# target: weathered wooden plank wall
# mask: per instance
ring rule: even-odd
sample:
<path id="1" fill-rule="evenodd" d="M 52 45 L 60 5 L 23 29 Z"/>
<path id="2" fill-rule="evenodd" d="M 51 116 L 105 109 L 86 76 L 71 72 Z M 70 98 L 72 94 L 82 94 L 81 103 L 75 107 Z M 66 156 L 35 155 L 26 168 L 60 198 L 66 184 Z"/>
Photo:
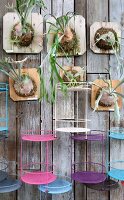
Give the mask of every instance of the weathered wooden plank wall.
<path id="1" fill-rule="evenodd" d="M 98 77 L 98 73 L 108 76 L 104 68 L 108 68 L 110 66 L 108 65 L 115 66 L 115 61 L 114 56 L 94 54 L 89 48 L 90 43 L 89 40 L 89 32 L 90 25 L 96 21 L 116 21 L 120 23 L 121 19 L 121 15 L 124 10 L 124 0 L 117 1 L 115 0 L 74 0 L 44 0 L 47 6 L 47 10 L 41 14 L 51 13 L 57 16 L 64 14 L 69 11 L 71 11 L 84 16 L 86 20 L 87 40 L 87 52 L 83 56 L 71 58 L 71 62 L 80 66 L 87 66 L 87 80 L 94 80 Z M 54 107 L 44 101 L 41 104 L 37 101 L 21 102 L 15 103 L 9 99 L 9 115 L 11 120 L 9 121 L 10 131 L 10 136 L 8 139 L 7 154 L 6 156 L 8 160 L 19 162 L 20 158 L 20 138 L 19 140 L 20 131 L 26 129 L 50 129 L 54 128 Z M 42 199 L 53 200 L 117 200 L 123 200 L 123 188 L 110 192 L 100 192 L 89 189 L 80 184 L 74 184 L 73 192 L 61 195 L 41 195 L 36 186 L 34 186 L 23 184 L 22 188 L 19 191 L 6 194 L 0 194 L 0 200 L 38 200 Z M 70 175 L 71 169 L 70 165 L 71 163 L 71 151 L 69 135 L 61 133 L 57 135 L 60 137 L 59 141 L 55 142 L 51 151 L 51 158 L 54 164 L 59 168 L 59 172 L 66 175 Z M 100 146 L 93 142 L 91 146 L 84 143 L 81 144 L 76 144 L 73 149 L 76 163 L 77 162 L 89 160 L 89 151 L 91 151 L 92 159 L 94 161 L 100 161 L 100 154 L 98 154 Z M 96 129 L 107 130 L 110 126 L 110 113 L 107 112 L 93 113 L 89 105 L 88 113 L 92 121 L 91 128 Z M 1 0 L 0 7 L 0 57 L 7 56 L 2 49 L 2 17 L 7 11 L 6 7 L 7 3 L 15 2 L 15 0 Z M 116 142 L 110 141 L 110 159 L 114 158 L 120 151 L 123 157 L 123 147 L 121 142 Z M 39 157 L 44 161 L 44 147 L 39 145 L 34 145 L 31 153 L 34 152 L 32 155 L 32 159 L 39 162 Z M 45 55 L 44 51 L 40 54 L 30 56 L 30 60 L 27 64 L 27 66 L 36 67 L 41 63 Z M 65 117 L 66 119 L 71 118 L 73 119 L 75 115 L 74 108 L 75 103 L 74 96 L 72 96 L 68 107 L 66 107 Z M 25 55 L 10 55 L 15 59 L 21 59 L 26 56 Z M 0 81 L 3 82 L 8 81 L 6 77 L 0 73 Z M 64 65 L 67 64 L 65 59 L 59 58 L 59 62 Z M 19 174 L 19 164 L 16 171 L 16 165 L 13 165 L 13 170 Z M 47 63 L 43 73 L 47 75 Z M 63 102 L 61 106 L 61 111 L 65 111 Z M 83 102 L 80 106 L 80 113 L 83 109 Z M 46 44 L 44 39 L 44 48 L 46 51 Z M 112 77 L 115 77 L 114 72 Z M 39 13 L 40 10 L 36 9 Z M 70 114 L 70 108 L 72 109 Z M 40 153 L 40 148 L 41 150 L 41 156 Z M 45 25 L 44 30 L 45 32 Z"/>

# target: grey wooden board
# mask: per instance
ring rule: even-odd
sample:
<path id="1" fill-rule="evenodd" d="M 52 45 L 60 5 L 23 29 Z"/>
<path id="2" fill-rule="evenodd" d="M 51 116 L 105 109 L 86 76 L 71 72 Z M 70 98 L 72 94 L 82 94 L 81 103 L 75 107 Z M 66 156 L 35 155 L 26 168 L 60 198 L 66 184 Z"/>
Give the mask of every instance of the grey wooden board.
<path id="1" fill-rule="evenodd" d="M 14 120 L 10 120 L 9 123 L 9 127 L 10 135 L 11 135 L 8 139 L 6 143 L 5 151 L 6 153 L 6 159 L 11 160 L 16 160 L 16 119 L 16 107 L 15 103 L 13 103 L 9 98 L 9 105 L 11 105 L 11 110 L 9 106 L 9 117 L 10 119 L 10 115 L 13 119 Z M 2 19 L 3 15 L 9 10 L 4 6 L 7 5 L 8 1 L 7 0 L 3 1 L 1 1 L 0 12 L 0 35 L 1 37 L 2 38 L 3 33 L 2 26 Z M 16 200 L 16 192 L 12 192 L 12 193 L 1 194 L 0 197 L 1 200 L 3 199 L 10 200 Z M 3 50 L 2 41 L 2 39 L 1 39 L 0 44 L 0 58 L 4 57 L 2 56 L 7 56 Z M 1 73 L 0 74 L 0 82 L 8 82 L 8 80 L 6 76 Z M 11 168 L 14 173 L 16 173 L 16 170 L 15 166 L 12 165 Z M 10 4 L 12 1 L 13 0 L 10 0 Z M 15 57 L 14 55 L 13 58 Z M 0 108 L 3 109 L 5 108 Z"/>
<path id="2" fill-rule="evenodd" d="M 107 132 L 108 128 L 109 128 L 109 111 L 108 113 L 104 112 L 97 112 L 93 113 L 93 108 L 92 110 L 90 105 L 89 108 L 88 115 L 90 116 L 91 122 L 91 130 L 101 130 Z M 97 142 L 89 142 L 87 146 L 87 161 L 97 162 L 102 163 L 102 144 L 101 142 L 95 143 Z M 88 188 L 87 189 L 87 196 L 88 200 L 93 199 L 95 196 L 95 199 L 99 200 L 100 199 L 107 200 L 108 198 L 108 192 L 103 192 L 103 193 L 98 191 L 92 190 Z M 88 74 L 88 80 L 95 80 L 98 76 L 99 75 L 92 74 Z M 106 165 L 106 158 L 105 143 L 104 144 L 104 156 L 103 161 L 104 159 L 104 165 Z M 103 134 L 106 135 L 107 133 Z M 91 105 L 91 100 L 90 103 Z"/>
<path id="3" fill-rule="evenodd" d="M 58 158 L 60 157 L 60 153 L 58 152 L 61 152 L 61 160 L 63 160 L 63 163 L 60 163 L 60 164 L 57 162 L 58 163 L 60 168 L 59 169 L 62 174 L 63 172 L 63 175 L 69 175 L 70 177 L 71 170 L 70 163 L 71 159 L 71 155 L 69 142 L 69 138 L 70 134 L 64 134 L 60 137 L 59 146 L 58 143 L 55 145 L 53 145 L 53 163 L 55 164 L 57 160 L 56 161 L 57 156 Z M 57 0 L 53 1 L 53 13 L 55 16 L 59 16 L 63 14 L 66 14 L 68 11 L 73 12 L 74 10 L 74 0 L 69 0 L 71 1 L 65 0 L 66 1 L 60 0 Z M 69 192 L 61 195 L 53 195 L 52 200 L 58 200 L 69 199 L 73 200 L 74 199 L 73 192 Z M 66 59 L 63 59 L 59 58 L 59 62 L 62 63 L 63 67 L 65 65 L 67 65 L 67 63 Z M 69 162 L 67 165 L 67 162 L 64 162 L 64 157 L 66 156 L 68 157 L 66 157 Z M 62 143 L 64 144 L 65 148 L 65 153 L 63 152 L 62 147 Z M 70 63 L 71 61 L 73 65 L 73 58 L 71 58 Z M 66 168 L 61 167 L 64 165 L 66 166 Z M 71 112 L 69 111 L 71 110 L 67 110 L 67 113 Z M 57 152 L 56 149 L 56 148 L 59 148 Z M 67 167 L 68 165 L 70 167 Z M 64 138 L 64 142 L 63 140 Z M 60 145 L 60 149 L 59 147 Z"/>
<path id="4" fill-rule="evenodd" d="M 41 109 L 40 107 L 41 117 L 41 129 L 52 130 L 52 123 L 53 125 L 52 118 L 53 111 L 52 105 L 48 103 L 44 100 L 41 103 Z M 47 4 L 47 10 L 43 11 L 42 10 L 42 14 L 43 16 L 49 13 L 51 13 L 52 8 L 51 7 L 52 1 L 46 0 L 45 1 L 46 6 Z M 43 69 L 45 77 L 49 80 L 50 76 L 49 72 L 48 71 L 48 67 L 49 63 L 48 61 L 44 64 Z M 52 195 L 51 194 L 47 194 L 47 195 L 43 193 L 40 192 L 41 199 L 46 199 L 47 197 L 47 200 L 51 200 L 52 199 Z M 44 46 L 45 52 L 44 50 L 42 54 L 41 55 L 41 63 L 43 59 L 46 55 L 46 40 L 44 37 Z M 44 154 L 44 150 L 45 150 L 43 145 L 41 145 L 41 162 L 42 160 L 42 163 L 45 158 Z M 49 152 L 51 156 L 51 158 L 50 162 L 52 162 L 52 149 L 50 149 Z M 46 26 L 44 23 L 44 27 L 43 32 L 46 32 Z M 49 89 L 49 85 L 47 81 L 46 83 L 47 89 Z M 50 16 L 46 16 L 47 19 Z M 45 23 L 45 20 L 44 21 Z"/>
<path id="5" fill-rule="evenodd" d="M 92 52 L 89 47 L 90 43 L 89 38 L 89 34 L 90 26 L 93 22 L 98 21 L 108 21 L 108 9 L 109 7 L 110 21 L 120 22 L 121 18 L 121 6 L 120 1 L 112 0 L 108 2 L 108 0 L 101 1 L 95 0 L 75 0 L 67 1 L 69 0 L 62 1 L 64 0 L 45 0 L 48 10 L 42 13 L 42 15 L 52 12 L 54 15 L 58 16 L 69 11 L 73 11 L 75 6 L 76 13 L 80 14 L 84 16 L 86 20 L 87 36 L 87 52 L 83 56 L 75 58 L 75 65 L 83 66 L 87 64 L 87 72 L 91 74 L 87 74 L 89 80 L 94 80 L 98 77 L 98 73 L 106 73 L 103 67 L 108 67 L 108 63 L 112 66 L 116 67 L 116 61 L 112 55 L 109 62 L 109 56 L 105 55 L 97 55 Z M 39 128 L 40 126 L 44 129 L 53 129 L 53 106 L 43 101 L 41 105 L 37 102 L 22 102 L 16 103 L 9 99 L 9 115 L 12 120 L 9 121 L 10 131 L 11 136 L 8 140 L 7 151 L 7 158 L 10 160 L 14 160 L 18 157 L 17 161 L 19 162 L 19 150 L 20 140 L 17 136 L 18 141 L 16 144 L 16 129 L 19 135 L 20 130 L 28 128 Z M 89 200 L 123 200 L 123 187 L 119 190 L 111 191 L 109 197 L 109 192 L 100 192 L 89 189 L 86 190 L 82 184 L 76 184 L 74 188 L 74 198 L 73 193 L 69 193 L 60 195 L 47 196 L 47 200 Z M 25 184 L 24 183 L 22 187 L 19 191 L 0 195 L 0 200 L 20 200 L 24 199 L 29 200 L 40 200 L 40 193 L 37 188 L 37 186 L 33 186 Z M 59 142 L 56 141 L 53 145 L 53 151 L 49 152 L 52 154 L 54 164 L 59 161 L 56 159 L 60 157 L 62 159 L 66 156 L 63 164 L 59 170 L 64 173 L 66 173 L 65 165 L 67 165 L 67 159 L 70 159 L 71 154 L 67 145 L 71 143 L 69 143 L 68 136 L 64 134 Z M 76 161 L 85 161 L 90 149 L 89 145 L 86 153 L 86 149 L 87 147 L 83 142 L 82 145 L 75 145 L 75 151 Z M 92 115 L 92 110 L 89 108 L 91 116 L 95 125 L 93 128 L 97 128 L 98 123 L 100 127 L 107 129 L 108 125 L 107 124 L 105 128 L 105 123 L 102 122 L 102 119 L 108 118 L 109 113 L 105 113 L 100 112 L 99 114 Z M 8 0 L 1 0 L 0 13 L 0 21 L 1 39 L 2 37 L 2 16 L 8 11 L 6 7 Z M 113 155 L 118 153 L 120 150 L 120 154 L 124 153 L 123 152 L 123 144 L 119 144 L 116 141 L 116 147 L 111 141 L 111 159 L 113 159 Z M 28 62 L 28 67 L 36 67 L 36 63 L 40 63 L 40 57 L 42 62 L 44 54 L 40 55 L 32 55 L 30 60 Z M 92 159 L 96 160 L 101 158 L 100 157 L 97 151 L 99 151 L 99 145 L 92 144 L 91 148 L 93 152 L 92 153 Z M 2 49 L 2 39 L 0 42 L 0 57 L 6 54 Z M 63 65 L 68 64 L 64 59 L 59 58 L 59 62 Z M 7 81 L 6 77 L 0 73 L 0 81 Z M 66 149 L 63 153 L 62 149 L 62 145 L 66 145 Z M 35 160 L 39 160 L 39 156 L 33 155 Z M 45 200 L 46 196 L 42 193 L 41 199 Z M 47 73 L 47 63 L 44 70 L 45 75 Z M 113 73 L 113 77 L 117 77 L 117 73 Z M 69 176 L 70 171 L 68 167 L 67 172 Z M 17 56 L 17 59 L 22 58 L 22 56 Z M 67 111 L 66 116 L 69 116 L 69 111 Z M 68 155 L 64 155 L 67 149 Z M 16 172 L 14 165 L 12 169 Z M 15 1 L 13 0 L 9 1 L 10 3 Z M 124 47 L 122 47 L 122 51 L 124 52 Z M 71 62 L 73 63 L 74 59 L 72 58 Z M 41 153 L 45 150 L 43 147 Z M 66 142 L 63 144 L 63 139 Z M 37 151 L 37 147 L 36 146 L 35 152 Z M 12 57 L 15 58 L 16 54 Z M 74 148 L 73 150 L 73 156 L 74 154 Z M 58 154 L 57 149 L 59 152 Z M 45 46 L 45 40 L 44 43 Z M 46 45 L 45 48 L 46 51 Z"/>
<path id="6" fill-rule="evenodd" d="M 90 26 L 96 21 L 104 21 L 108 20 L 108 0 L 102 1 L 93 0 L 88 0 L 87 3 L 87 48 L 88 46 L 87 53 L 87 67 L 88 65 L 87 72 L 90 73 L 106 73 L 105 68 L 108 68 L 108 56 L 104 55 L 97 55 L 92 52 L 89 47 L 90 45 Z"/>
<path id="7" fill-rule="evenodd" d="M 111 0 L 111 3 L 109 9 L 110 17 L 110 21 L 116 22 L 120 23 L 121 22 L 121 18 L 122 14 L 124 11 L 124 1 L 120 1 L 119 5 L 116 1 L 117 0 Z M 110 139 L 110 161 L 115 160 L 119 160 L 124 159 L 123 149 L 124 141 L 121 141 Z M 117 200 L 115 199 L 122 200 L 124 198 L 124 194 L 123 185 L 120 189 L 113 191 L 110 192 L 110 200 Z M 110 58 L 110 66 L 113 68 L 112 73 L 112 77 L 116 77 L 118 78 L 120 77 L 120 73 L 116 73 L 120 71 L 118 70 L 117 69 L 117 62 L 116 57 L 111 55 Z M 121 56 L 124 57 L 124 48 L 122 45 L 121 48 Z M 123 116 L 124 111 L 123 107 L 121 111 L 121 116 Z M 110 122 L 113 118 L 112 114 L 111 113 L 110 120 Z M 124 33 L 122 28 L 122 30 L 122 38 L 124 35 L 123 35 Z M 122 44 L 124 44 L 123 40 L 122 39 Z M 124 92 L 124 87 L 123 90 Z M 111 125 L 112 127 L 112 122 Z M 116 15 L 115 13 L 116 11 Z M 122 76 L 123 78 L 123 75 Z"/>

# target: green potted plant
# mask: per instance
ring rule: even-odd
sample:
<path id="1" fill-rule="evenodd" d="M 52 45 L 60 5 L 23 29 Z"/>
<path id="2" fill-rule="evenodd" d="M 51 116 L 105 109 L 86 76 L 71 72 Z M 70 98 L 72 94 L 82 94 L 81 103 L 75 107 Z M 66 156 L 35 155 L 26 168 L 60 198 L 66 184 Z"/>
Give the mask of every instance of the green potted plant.
<path id="1" fill-rule="evenodd" d="M 29 97 L 35 96 L 36 90 L 37 92 L 38 87 L 36 79 L 37 76 L 36 75 L 37 70 L 33 68 L 32 69 L 24 68 L 26 69 L 21 68 L 24 66 L 24 62 L 28 59 L 27 58 L 23 59 L 25 60 L 17 61 L 12 60 L 14 59 L 8 58 L 4 60 L 1 60 L 0 63 L 0 72 L 1 72 L 8 76 L 9 77 L 10 93 L 10 97 L 12 93 L 12 95 L 14 100 L 23 100 L 26 98 L 31 98 Z M 20 98 L 16 99 L 18 95 L 18 97 Z M 14 98 L 15 96 L 15 99 Z"/>

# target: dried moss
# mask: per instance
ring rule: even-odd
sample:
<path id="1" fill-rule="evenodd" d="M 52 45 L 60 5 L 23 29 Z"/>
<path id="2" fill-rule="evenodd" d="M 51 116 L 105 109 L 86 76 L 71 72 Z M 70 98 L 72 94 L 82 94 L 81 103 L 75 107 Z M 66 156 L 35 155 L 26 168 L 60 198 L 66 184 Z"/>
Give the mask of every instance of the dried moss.
<path id="1" fill-rule="evenodd" d="M 111 44 L 108 42 L 102 39 L 101 38 L 98 42 L 98 40 L 103 34 L 107 34 L 108 32 L 112 32 L 114 34 L 115 40 L 115 45 L 114 43 L 113 47 L 116 48 L 118 39 L 117 37 L 117 33 L 111 28 L 105 28 L 101 27 L 103 28 L 98 29 L 95 34 L 94 39 L 96 46 L 101 49 L 108 50 L 112 50 L 113 49 Z"/>
<path id="2" fill-rule="evenodd" d="M 15 24 L 11 32 L 11 39 L 13 42 L 13 44 L 21 47 L 27 47 L 32 43 L 34 36 L 34 30 L 32 26 L 28 23 L 26 23 L 26 28 L 25 26 L 26 30 L 26 33 L 22 33 L 22 35 L 18 36 L 16 33 L 16 26 L 20 23 L 16 23 L 18 24 Z"/>
<path id="3" fill-rule="evenodd" d="M 62 53 L 63 51 L 69 55 L 78 54 L 78 53 L 80 49 L 79 45 L 79 41 L 77 37 L 76 33 L 72 28 L 71 31 L 73 33 L 73 37 L 71 41 L 66 41 L 62 43 L 60 41 L 60 45 L 58 49 L 58 53 Z"/>

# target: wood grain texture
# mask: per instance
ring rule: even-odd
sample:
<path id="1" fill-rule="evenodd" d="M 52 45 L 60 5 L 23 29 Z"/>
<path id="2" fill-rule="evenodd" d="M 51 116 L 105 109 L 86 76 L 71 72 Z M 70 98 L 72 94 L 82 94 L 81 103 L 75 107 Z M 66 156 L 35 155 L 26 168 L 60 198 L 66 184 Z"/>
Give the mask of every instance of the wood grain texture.
<path id="1" fill-rule="evenodd" d="M 17 147 L 16 142 L 16 105 L 9 97 L 9 119 L 13 119 L 11 120 L 9 120 L 9 136 L 6 141 L 5 152 L 6 152 L 5 156 L 8 161 L 16 161 L 17 151 L 16 152 Z M 1 39 L 3 35 L 3 30 L 2 26 L 3 22 L 2 20 L 3 16 L 8 10 L 9 9 L 5 8 L 5 4 L 6 6 L 8 2 L 7 0 L 3 1 L 1 1 L 0 12 L 0 35 Z M 16 192 L 12 192 L 10 193 L 0 194 L 0 200 L 4 200 L 2 199 L 9 200 L 16 200 Z M 3 50 L 2 39 L 0 41 L 0 58 L 7 56 Z M 8 82 L 8 78 L 2 73 L 0 73 L 0 82 Z M 13 164 L 12 166 L 10 163 L 11 169 L 16 175 L 16 165 Z M 2 109 L 4 112 L 5 108 L 5 104 L 4 106 L 0 108 L 2 114 Z M 10 0 L 10 4 L 12 1 L 13 0 Z M 13 60 L 15 57 L 16 56 L 13 56 Z M 10 170 L 10 166 L 8 169 Z"/>
<path id="2" fill-rule="evenodd" d="M 87 44 L 87 52 L 82 56 L 70 59 L 70 63 L 69 63 L 64 59 L 59 58 L 59 62 L 62 66 L 70 64 L 83 67 L 87 65 L 87 80 L 93 81 L 98 78 L 98 73 L 104 73 L 103 76 L 106 76 L 106 72 L 104 68 L 107 67 L 112 66 L 113 72 L 112 76 L 114 79 L 118 79 L 118 73 L 115 71 L 117 64 L 114 54 L 109 57 L 108 55 L 95 55 L 90 49 L 90 26 L 96 21 L 111 21 L 121 23 L 121 15 L 124 10 L 124 4 L 123 0 L 121 5 L 120 1 L 112 0 L 111 1 L 107 0 L 102 1 L 96 0 L 56 0 L 45 0 L 48 10 L 42 12 L 43 17 L 47 13 L 52 13 L 57 16 L 64 14 L 69 11 L 73 11 L 85 17 L 86 22 Z M 54 129 L 54 106 L 44 101 L 44 99 L 40 104 L 38 101 L 14 102 L 9 98 L 9 122 L 10 136 L 8 139 L 6 150 L 7 154 L 7 159 L 12 160 L 17 160 L 18 164 L 20 162 L 20 131 L 27 129 Z M 123 187 L 117 190 L 109 192 L 101 192 L 89 189 L 81 184 L 76 183 L 73 188 L 73 192 L 65 193 L 67 194 L 55 195 L 41 194 L 38 190 L 37 186 L 26 185 L 25 183 L 19 191 L 6 194 L 0 194 L 0 200 L 39 200 L 41 199 L 46 200 L 113 200 L 123 200 Z M 50 150 L 51 160 L 57 167 L 60 173 L 70 176 L 71 152 L 70 134 L 64 133 L 57 133 L 60 139 L 53 144 L 53 149 Z M 75 161 L 89 161 L 91 155 L 92 161 L 101 162 L 101 145 L 94 143 L 91 144 L 83 142 L 80 144 L 74 144 L 72 149 L 73 161 L 75 156 Z M 109 112 L 97 112 L 93 113 L 89 101 L 88 104 L 88 116 L 91 120 L 90 128 L 104 130 L 107 132 L 109 128 Z M 76 95 L 71 95 L 66 101 L 61 101 L 61 94 L 59 98 L 60 102 L 60 112 L 59 116 L 63 114 L 62 118 L 68 119 L 72 118 L 72 119 L 76 118 Z M 28 160 L 39 161 L 39 156 L 43 162 L 45 158 L 44 153 L 44 145 L 33 145 L 28 155 L 25 154 L 24 160 Z M 123 159 L 123 141 L 110 140 L 110 160 L 116 159 L 114 157 L 120 155 L 120 159 Z M 44 46 L 44 51 L 40 54 L 36 55 L 32 54 L 26 65 L 29 67 L 38 67 L 43 60 L 46 54 L 46 41 L 45 38 L 43 42 Z M 2 39 L 2 16 L 9 11 L 4 6 L 16 0 L 1 0 L 0 13 L 0 35 Z M 86 105 L 86 101 L 79 95 L 79 115 L 85 116 L 85 112 L 82 112 Z M 45 76 L 50 77 L 48 71 L 48 61 L 43 68 Z M 2 40 L 0 42 L 0 57 L 6 55 L 2 48 Z M 9 55 L 16 59 L 23 59 L 25 56 L 19 54 L 17 55 Z M 8 81 L 4 75 L 0 72 L 0 81 Z M 24 151 L 28 150 L 29 145 L 25 145 Z M 122 45 L 122 54 L 124 54 L 124 48 Z M 104 163 L 106 163 L 106 159 L 104 155 Z M 14 164 L 12 169 L 16 171 Z M 44 22 L 44 33 L 46 30 Z M 40 8 L 35 10 L 40 12 Z M 122 115 L 124 115 L 124 111 L 122 109 Z M 21 166 L 17 165 L 18 170 Z M 49 85 L 47 81 L 47 89 Z M 20 174 L 19 169 L 18 174 Z M 3 110 L 2 106 L 1 110 Z"/>
<path id="3" fill-rule="evenodd" d="M 108 68 L 108 61 L 109 59 L 107 55 L 97 55 L 92 52 L 89 47 L 90 45 L 90 26 L 96 21 L 108 21 L 108 0 L 103 1 L 93 0 L 88 0 L 87 3 L 87 72 L 90 73 L 106 73 L 105 68 Z"/>
<path id="4" fill-rule="evenodd" d="M 58 143 L 55 145 L 53 145 L 53 163 L 59 165 L 59 173 L 63 174 L 64 175 L 70 176 L 71 172 L 71 153 L 70 138 L 70 134 L 65 134 L 67 133 L 61 134 L 60 132 L 59 136 L 61 136 Z M 54 0 L 56 1 L 51 1 L 53 2 L 52 6 L 53 10 L 53 14 L 56 16 L 60 16 L 66 14 L 69 10 L 69 12 L 73 12 L 74 10 L 74 0 L 69 0 L 71 1 L 65 0 Z M 70 193 L 67 193 L 59 195 L 54 195 L 52 199 L 55 200 L 65 200 L 63 199 L 73 200 L 74 198 L 73 192 L 68 192 Z M 67 66 L 68 65 L 68 61 L 65 59 L 63 59 L 59 58 L 58 60 L 60 64 Z M 59 156 L 61 153 L 61 163 L 58 162 L 56 158 L 59 158 Z M 74 61 L 73 56 L 70 60 L 70 64 L 71 62 L 73 66 L 74 65 Z M 73 106 L 74 106 L 73 103 L 74 103 L 72 100 L 71 104 L 69 104 L 72 106 L 72 110 L 74 109 Z M 64 159 L 65 155 L 68 161 L 69 162 L 64 162 Z M 70 108 L 70 106 L 68 107 L 66 113 L 68 113 L 70 112 L 69 108 Z M 72 114 L 71 119 L 73 116 Z M 58 149 L 58 151 L 55 150 Z M 60 115 L 61 117 L 61 112 Z M 64 146 L 61 145 L 63 144 Z M 64 169 L 63 167 L 64 165 Z"/>
<path id="5" fill-rule="evenodd" d="M 90 105 L 88 107 L 88 117 L 89 117 L 91 121 L 90 126 L 91 130 L 97 130 L 105 131 L 104 135 L 105 135 L 106 137 L 109 126 L 109 113 L 105 112 L 94 112 L 93 114 L 93 110 L 92 110 Z M 87 146 L 87 161 L 97 162 L 102 163 L 102 145 L 99 141 L 98 143 L 94 142 L 89 142 Z M 94 195 L 96 197 L 94 198 L 98 200 L 101 199 L 108 200 L 108 192 L 104 192 L 104 196 L 103 193 L 98 191 L 92 190 L 87 188 L 87 199 L 89 200 L 93 198 Z M 88 74 L 88 80 L 92 80 L 91 81 L 95 80 L 95 77 L 97 80 L 98 75 L 92 74 Z M 105 143 L 104 144 L 104 155 L 103 160 L 104 165 L 106 165 L 106 158 Z M 90 99 L 88 100 L 90 101 Z M 88 103 L 90 104 L 90 102 Z"/>
<path id="6" fill-rule="evenodd" d="M 117 22 L 117 23 L 121 23 L 121 18 L 123 14 L 124 10 L 124 1 L 120 1 L 117 5 L 117 2 L 115 0 L 111 0 L 111 2 L 109 8 L 109 15 L 110 21 Z M 110 161 L 117 160 L 122 160 L 124 159 L 123 148 L 124 143 L 123 139 L 122 141 L 110 139 Z M 111 54 L 109 64 L 111 66 L 112 70 L 112 78 L 116 78 L 116 79 L 120 78 L 120 75 L 122 75 L 123 78 L 123 74 L 121 74 L 117 68 L 117 60 L 115 56 Z M 115 199 L 122 200 L 124 197 L 124 191 L 122 185 L 121 188 L 117 190 L 113 191 L 110 192 L 110 200 L 117 200 Z M 121 51 L 120 53 L 122 57 L 124 57 L 124 53 L 123 40 L 122 41 Z M 113 118 L 112 113 L 110 116 L 110 127 L 114 126 L 113 125 L 112 122 Z M 123 117 L 124 110 L 122 107 L 121 112 L 121 117 Z M 121 27 L 122 29 L 122 37 L 124 36 L 123 29 L 123 27 Z M 123 90 L 124 92 L 124 87 Z"/>

